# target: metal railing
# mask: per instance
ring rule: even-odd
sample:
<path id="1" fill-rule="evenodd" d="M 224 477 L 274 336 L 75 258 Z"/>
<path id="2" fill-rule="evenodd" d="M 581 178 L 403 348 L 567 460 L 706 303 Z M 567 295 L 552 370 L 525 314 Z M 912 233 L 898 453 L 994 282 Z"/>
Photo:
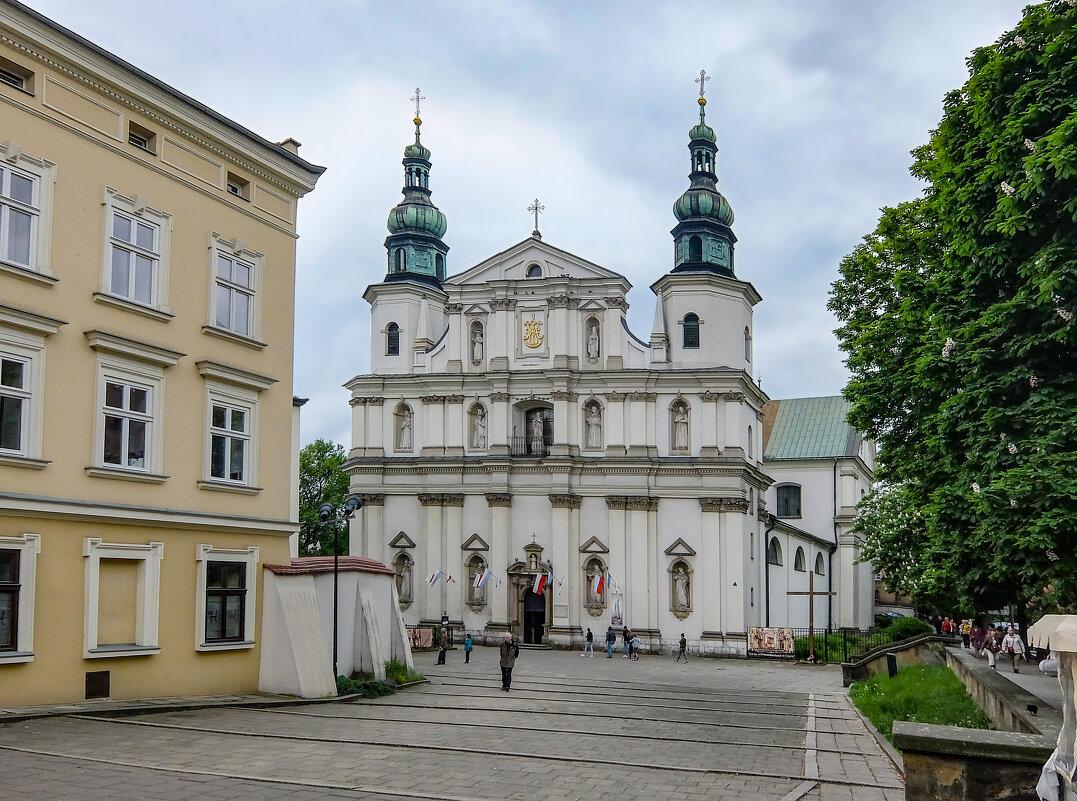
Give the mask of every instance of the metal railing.
<path id="1" fill-rule="evenodd" d="M 541 440 L 536 440 L 529 437 L 515 436 L 510 438 L 510 454 L 514 457 L 522 457 L 541 458 L 547 456 L 552 442 L 552 438 L 544 438 Z"/>

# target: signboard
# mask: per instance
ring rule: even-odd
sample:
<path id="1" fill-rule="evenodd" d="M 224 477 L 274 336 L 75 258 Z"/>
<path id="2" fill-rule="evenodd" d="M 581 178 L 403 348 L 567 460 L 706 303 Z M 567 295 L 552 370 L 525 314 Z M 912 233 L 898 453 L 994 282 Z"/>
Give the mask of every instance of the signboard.
<path id="1" fill-rule="evenodd" d="M 624 625 L 623 606 L 623 593 L 611 593 L 610 598 L 611 610 L 611 626 L 618 627 Z"/>
<path id="2" fill-rule="evenodd" d="M 784 659 L 793 659 L 795 655 L 794 646 L 794 634 L 792 628 L 763 627 L 748 627 L 747 653 L 748 657 L 764 657 Z"/>
<path id="3" fill-rule="evenodd" d="M 429 648 L 433 647 L 433 628 L 429 627 L 419 627 L 417 628 L 408 628 L 407 630 L 410 646 L 412 648 Z"/>

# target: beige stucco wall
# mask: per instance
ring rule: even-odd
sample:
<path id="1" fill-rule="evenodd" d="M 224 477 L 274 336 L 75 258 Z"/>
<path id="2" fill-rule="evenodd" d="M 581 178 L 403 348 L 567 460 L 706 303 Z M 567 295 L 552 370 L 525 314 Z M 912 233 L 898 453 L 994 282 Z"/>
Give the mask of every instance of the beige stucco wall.
<path id="1" fill-rule="evenodd" d="M 32 458 L 0 458 L 0 537 L 41 536 L 33 599 L 35 615 L 32 662 L 15 663 L 0 656 L 0 706 L 82 700 L 86 671 L 110 670 L 113 698 L 255 691 L 258 683 L 259 647 L 206 653 L 195 651 L 197 546 L 259 550 L 259 565 L 248 573 L 248 588 L 259 589 L 262 564 L 289 561 L 288 535 L 296 530 L 294 505 L 292 373 L 295 269 L 295 211 L 298 198 L 313 187 L 321 170 L 291 158 L 282 150 L 207 113 L 16 8 L 0 4 L 0 58 L 33 74 L 25 92 L 0 82 L 0 158 L 25 157 L 56 164 L 51 206 L 40 218 L 52 217 L 46 280 L 0 263 L 0 308 L 63 321 L 56 332 L 44 337 L 44 388 L 40 412 L 41 448 Z M 162 408 L 154 424 L 162 430 L 160 477 L 147 481 L 133 475 L 94 478 L 86 469 L 99 463 L 98 353 L 91 345 L 87 331 L 100 331 L 138 343 L 183 354 L 175 364 L 163 367 Z M 158 653 L 147 656 L 84 659 L 85 582 L 85 539 L 130 544 L 162 543 Z M 171 216 L 166 305 L 151 313 L 100 301 L 107 236 L 106 187 L 132 199 L 141 196 L 148 208 Z M 208 489 L 208 388 L 197 362 L 223 364 L 227 371 L 253 374 L 264 390 L 245 389 L 257 398 L 247 486 Z M 213 236 L 263 257 L 253 342 L 203 331 L 212 317 Z M 105 564 L 100 643 L 132 628 L 135 612 L 123 599 L 132 595 L 129 567 Z M 154 154 L 127 142 L 131 123 L 155 133 Z M 228 173 L 248 182 L 248 200 L 227 193 Z"/>

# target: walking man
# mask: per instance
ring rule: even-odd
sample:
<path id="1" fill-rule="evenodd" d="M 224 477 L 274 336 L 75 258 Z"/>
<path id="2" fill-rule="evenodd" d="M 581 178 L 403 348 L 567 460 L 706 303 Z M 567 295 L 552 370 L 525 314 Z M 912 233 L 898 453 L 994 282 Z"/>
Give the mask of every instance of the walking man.
<path id="1" fill-rule="evenodd" d="M 515 661 L 519 654 L 519 645 L 514 641 L 510 632 L 506 632 L 504 641 L 500 647 L 500 664 L 502 676 L 502 690 L 508 692 L 511 684 L 511 676 Z"/>
<path id="2" fill-rule="evenodd" d="M 473 646 L 473 642 L 472 637 L 469 632 L 466 636 L 464 643 L 465 664 L 469 664 L 470 657 Z"/>
<path id="3" fill-rule="evenodd" d="M 446 665 L 446 656 L 448 645 L 448 627 L 442 625 L 439 643 L 440 648 L 436 664 L 439 665 Z"/>
<path id="4" fill-rule="evenodd" d="M 679 649 L 677 657 L 675 661 L 679 663 L 681 658 L 683 657 L 686 664 L 688 662 L 687 655 L 687 641 L 683 632 L 681 633 L 679 643 Z"/>
<path id="5" fill-rule="evenodd" d="M 611 625 L 608 627 L 606 635 L 607 658 L 612 658 L 612 652 L 616 639 L 616 635 Z"/>
<path id="6" fill-rule="evenodd" d="M 594 658 L 593 641 L 593 634 L 589 627 L 586 633 L 586 635 L 583 654 L 581 652 L 581 658 L 585 656 L 590 652 L 590 657 Z"/>
<path id="7" fill-rule="evenodd" d="M 623 658 L 630 658 L 630 648 L 631 632 L 625 625 L 622 632 L 623 648 L 624 651 Z"/>

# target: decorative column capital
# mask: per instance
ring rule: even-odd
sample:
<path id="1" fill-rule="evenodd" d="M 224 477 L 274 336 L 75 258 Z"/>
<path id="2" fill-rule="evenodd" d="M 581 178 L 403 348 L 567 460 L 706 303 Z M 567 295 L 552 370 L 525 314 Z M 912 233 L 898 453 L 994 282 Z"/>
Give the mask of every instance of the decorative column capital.
<path id="1" fill-rule="evenodd" d="M 636 391 L 634 392 L 628 393 L 628 399 L 631 401 L 645 401 L 647 398 L 647 393 L 640 391 Z"/>
<path id="2" fill-rule="evenodd" d="M 450 395 L 445 397 L 445 403 L 463 403 L 466 397 L 462 395 Z"/>
<path id="3" fill-rule="evenodd" d="M 385 503 L 385 494 L 375 493 L 364 493 L 361 495 L 364 507 L 373 507 L 371 506 L 383 507 Z"/>
<path id="4" fill-rule="evenodd" d="M 449 314 L 460 314 L 463 310 L 463 305 L 460 303 L 449 303 L 445 305 L 445 312 Z"/>
<path id="5" fill-rule="evenodd" d="M 747 514 L 750 507 L 749 501 L 745 498 L 741 497 L 739 498 L 729 498 L 723 499 L 724 503 L 724 507 L 723 511 Z"/>
<path id="6" fill-rule="evenodd" d="M 626 399 L 627 395 L 626 393 L 613 392 L 605 393 L 605 397 L 608 401 L 615 402 L 622 402 Z"/>
<path id="7" fill-rule="evenodd" d="M 442 502 L 442 494 L 432 494 L 422 493 L 417 496 L 421 506 L 427 507 L 430 506 L 440 506 Z"/>
<path id="8" fill-rule="evenodd" d="M 574 392 L 561 390 L 556 390 L 551 393 L 552 400 L 557 401 L 576 401 L 578 397 L 578 394 Z"/>
<path id="9" fill-rule="evenodd" d="M 510 310 L 516 306 L 516 298 L 499 298 L 491 301 L 491 307 L 495 310 Z"/>
<path id="10" fill-rule="evenodd" d="M 607 297 L 603 299 L 608 308 L 614 308 L 626 311 L 629 307 L 627 300 L 623 297 L 616 296 L 618 297 Z"/>
<path id="11" fill-rule="evenodd" d="M 702 512 L 718 512 L 722 511 L 722 503 L 723 499 L 715 497 L 700 497 L 698 499 Z"/>
<path id="12" fill-rule="evenodd" d="M 757 511 L 757 519 L 760 521 L 767 521 L 768 513 L 766 510 L 766 502 L 761 498 L 759 498 L 756 503 Z"/>
<path id="13" fill-rule="evenodd" d="M 421 402 L 426 405 L 443 404 L 446 400 L 446 396 L 434 395 L 429 395 L 420 397 Z"/>
<path id="14" fill-rule="evenodd" d="M 366 404 L 372 406 L 378 406 L 383 405 L 385 401 L 385 397 L 366 397 L 365 400 Z"/>
<path id="15" fill-rule="evenodd" d="M 628 496 L 604 496 L 609 510 L 623 510 L 627 508 Z"/>
<path id="16" fill-rule="evenodd" d="M 550 308 L 567 308 L 570 300 L 569 295 L 555 295 L 547 298 L 547 301 Z"/>
<path id="17" fill-rule="evenodd" d="M 512 499 L 512 495 L 508 493 L 486 493 L 485 497 L 489 507 L 511 507 Z"/>
<path id="18" fill-rule="evenodd" d="M 511 395 L 506 392 L 495 392 L 490 394 L 490 400 L 493 402 L 507 402 L 511 400 Z"/>
<path id="19" fill-rule="evenodd" d="M 643 496 L 626 496 L 626 508 L 630 511 L 657 511 L 659 499 L 657 497 Z"/>
<path id="20" fill-rule="evenodd" d="M 557 508 L 580 509 L 582 501 L 582 496 L 571 494 L 552 494 L 548 496 L 553 508 Z"/>
<path id="21" fill-rule="evenodd" d="M 709 390 L 701 394 L 701 399 L 705 402 L 717 402 L 721 396 L 719 394 Z"/>
<path id="22" fill-rule="evenodd" d="M 745 402 L 747 399 L 745 394 L 740 392 L 725 392 L 720 396 L 728 402 Z"/>
<path id="23" fill-rule="evenodd" d="M 354 396 L 349 399 L 349 406 L 354 407 L 364 405 L 366 404 L 366 397 Z"/>
<path id="24" fill-rule="evenodd" d="M 455 507 L 463 507 L 465 496 L 464 494 L 443 494 L 441 497 L 442 506 Z"/>

